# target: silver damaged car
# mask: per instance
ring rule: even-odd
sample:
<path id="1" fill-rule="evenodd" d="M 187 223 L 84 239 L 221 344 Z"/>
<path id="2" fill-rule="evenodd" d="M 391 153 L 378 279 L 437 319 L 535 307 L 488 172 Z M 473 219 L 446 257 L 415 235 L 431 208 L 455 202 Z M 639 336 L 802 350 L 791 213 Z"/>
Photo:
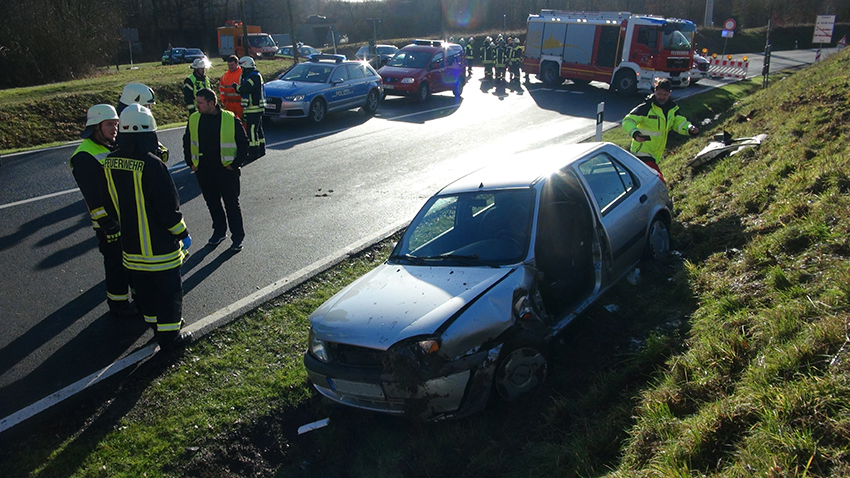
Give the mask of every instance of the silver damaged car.
<path id="1" fill-rule="evenodd" d="M 532 391 L 546 379 L 549 367 L 547 347 L 553 337 L 619 280 L 631 272 L 643 257 L 662 258 L 669 249 L 672 204 L 666 187 L 656 173 L 624 149 L 606 142 L 562 145 L 522 153 L 472 173 L 448 185 L 429 199 L 407 228 L 387 261 L 337 293 L 310 315 L 309 345 L 304 360 L 310 381 L 321 394 L 338 403 L 363 409 L 433 419 L 464 415 L 483 409 L 492 394 L 510 402 Z"/>

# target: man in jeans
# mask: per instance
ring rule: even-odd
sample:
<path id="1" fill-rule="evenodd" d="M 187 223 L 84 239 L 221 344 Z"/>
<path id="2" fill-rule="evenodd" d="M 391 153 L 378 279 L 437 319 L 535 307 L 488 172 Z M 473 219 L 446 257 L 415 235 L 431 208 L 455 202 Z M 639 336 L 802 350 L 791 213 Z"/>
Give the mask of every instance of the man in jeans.
<path id="1" fill-rule="evenodd" d="M 248 140 L 241 120 L 228 110 L 223 110 L 218 106 L 215 94 L 211 89 L 200 89 L 196 95 L 197 111 L 191 115 L 183 138 L 185 162 L 194 171 L 204 198 L 210 212 L 213 225 L 213 233 L 207 244 L 215 246 L 224 241 L 229 226 L 232 239 L 231 251 L 238 252 L 242 250 L 245 235 L 239 199 L 240 189 L 240 167 L 248 158 Z"/>

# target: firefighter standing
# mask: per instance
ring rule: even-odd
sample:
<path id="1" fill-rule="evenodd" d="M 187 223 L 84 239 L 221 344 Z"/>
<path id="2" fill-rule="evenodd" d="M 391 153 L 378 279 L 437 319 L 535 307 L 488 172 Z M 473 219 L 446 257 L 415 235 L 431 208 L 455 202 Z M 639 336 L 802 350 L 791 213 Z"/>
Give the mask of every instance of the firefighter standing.
<path id="1" fill-rule="evenodd" d="M 194 171 L 204 198 L 210 212 L 213 225 L 213 234 L 207 243 L 214 246 L 222 242 L 226 238 L 226 234 L 229 224 L 232 240 L 231 251 L 238 252 L 242 250 L 245 235 L 239 199 L 240 189 L 240 167 L 247 158 L 248 152 L 248 141 L 241 121 L 232 113 L 219 107 L 216 103 L 215 93 L 208 89 L 203 89 L 198 92 L 197 101 L 198 111 L 191 115 L 183 139 L 184 157 L 188 166 Z"/>
<path id="2" fill-rule="evenodd" d="M 146 85 L 139 83 L 129 83 L 124 88 L 116 110 L 119 115 L 126 107 L 132 104 L 136 104 L 150 108 L 155 104 L 155 95 L 152 89 Z M 162 143 L 158 143 L 158 148 L 156 154 L 164 163 L 167 163 L 169 158 L 169 151 Z"/>
<path id="3" fill-rule="evenodd" d="M 210 62 L 206 57 L 194 59 L 190 67 L 194 71 L 184 81 L 183 85 L 184 103 L 189 114 L 193 113 L 196 109 L 195 98 L 197 91 L 203 88 L 211 88 L 211 83 L 209 79 L 205 74 L 206 70 L 212 66 Z"/>
<path id="4" fill-rule="evenodd" d="M 136 302 L 147 323 L 154 327 L 160 346 L 167 347 L 175 342 L 182 326 L 182 307 L 183 293 L 180 269 L 191 240 L 179 208 L 179 196 L 166 166 L 155 154 L 157 147 L 156 123 L 149 109 L 139 105 L 129 105 L 120 115 L 116 151 L 108 155 L 103 164 L 107 186 L 112 200 L 109 212 L 120 219 L 123 265 L 128 269 L 136 296 Z"/>
<path id="5" fill-rule="evenodd" d="M 484 80 L 493 80 L 493 69 L 495 62 L 495 46 L 490 37 L 486 37 L 485 41 L 481 48 L 482 63 L 484 68 Z"/>
<path id="6" fill-rule="evenodd" d="M 239 59 L 234 55 L 230 55 L 226 60 L 228 71 L 224 73 L 219 82 L 220 85 L 219 90 L 221 102 L 221 108 L 232 112 L 241 119 L 243 119 L 243 109 L 241 103 L 241 96 L 232 85 L 241 83 L 242 70 L 239 64 Z"/>
<path id="7" fill-rule="evenodd" d="M 524 49 L 520 42 L 519 37 L 514 37 L 514 44 L 512 52 L 512 61 L 510 73 L 511 73 L 511 81 L 514 82 L 514 81 L 518 82 L 520 75 L 520 68 L 522 64 L 524 55 Z"/>
<path id="8" fill-rule="evenodd" d="M 506 63 L 508 58 L 507 55 L 507 50 L 504 39 L 500 36 L 497 41 L 495 56 L 495 69 L 496 81 L 503 82 L 505 78 Z"/>
<path id="9" fill-rule="evenodd" d="M 241 96 L 246 130 L 249 142 L 249 162 L 265 155 L 265 141 L 262 122 L 262 117 L 266 104 L 263 88 L 263 78 L 256 68 L 254 60 L 248 56 L 244 56 L 239 60 L 239 64 L 243 71 L 241 83 L 232 85 Z"/>
<path id="10" fill-rule="evenodd" d="M 671 98 L 672 90 L 672 83 L 668 78 L 657 81 L 652 95 L 643 103 L 634 108 L 623 120 L 622 127 L 632 138 L 630 151 L 650 167 L 657 171 L 662 180 L 664 179 L 658 164 L 661 159 L 666 146 L 669 131 L 675 131 L 682 135 L 698 135 L 699 129 L 678 113 L 679 107 Z"/>
<path id="11" fill-rule="evenodd" d="M 471 77 L 472 73 L 472 69 L 474 61 L 474 37 L 470 37 L 467 44 L 464 49 L 466 62 L 467 66 L 467 76 Z"/>
<path id="12" fill-rule="evenodd" d="M 122 261 L 122 251 L 120 239 L 120 229 L 116 217 L 107 212 L 110 201 L 103 170 L 103 163 L 110 152 L 118 131 L 118 114 L 111 105 L 97 104 L 88 109 L 85 129 L 80 136 L 84 139 L 71 158 L 69 164 L 88 208 L 98 242 L 98 248 L 103 257 L 107 294 L 107 303 L 112 314 L 118 317 L 130 317 L 138 314 L 138 310 L 130 303 L 129 274 Z"/>

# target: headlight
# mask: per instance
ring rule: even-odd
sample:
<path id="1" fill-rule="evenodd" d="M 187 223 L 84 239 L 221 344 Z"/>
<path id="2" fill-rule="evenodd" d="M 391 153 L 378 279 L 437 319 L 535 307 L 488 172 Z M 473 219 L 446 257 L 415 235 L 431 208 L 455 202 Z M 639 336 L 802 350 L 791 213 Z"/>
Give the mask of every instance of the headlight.
<path id="1" fill-rule="evenodd" d="M 304 100 L 304 95 L 295 95 L 293 96 L 289 96 L 284 98 L 285 100 L 290 101 L 294 101 L 299 102 Z"/>
<path id="2" fill-rule="evenodd" d="M 403 78 L 401 81 L 401 83 L 406 84 L 411 84 L 415 82 L 414 78 L 407 77 L 409 78 Z"/>
<path id="3" fill-rule="evenodd" d="M 309 332 L 308 339 L 308 347 L 311 354 L 320 361 L 324 363 L 329 363 L 330 359 L 328 355 L 327 349 L 324 342 L 316 337 L 311 327 Z"/>

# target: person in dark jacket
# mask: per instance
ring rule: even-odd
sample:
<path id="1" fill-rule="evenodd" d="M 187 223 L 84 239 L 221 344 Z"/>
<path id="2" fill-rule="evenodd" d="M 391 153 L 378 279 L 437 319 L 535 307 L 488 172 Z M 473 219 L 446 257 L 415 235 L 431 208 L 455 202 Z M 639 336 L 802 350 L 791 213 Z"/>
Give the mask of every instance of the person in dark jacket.
<path id="1" fill-rule="evenodd" d="M 245 235 L 239 199 L 240 189 L 240 167 L 248 158 L 248 140 L 240 119 L 231 112 L 220 108 L 214 92 L 209 89 L 201 89 L 196 96 L 197 111 L 191 115 L 183 138 L 184 155 L 187 165 L 194 171 L 204 198 L 210 212 L 213 225 L 213 233 L 207 244 L 215 246 L 224 241 L 229 224 L 232 239 L 231 251 L 238 252 L 242 250 Z"/>
<path id="2" fill-rule="evenodd" d="M 146 321 L 155 328 L 157 339 L 162 347 L 172 346 L 181 335 L 183 294 L 180 268 L 191 244 L 191 239 L 179 207 L 179 196 L 167 167 L 156 155 L 158 144 L 156 123 L 149 109 L 136 103 L 126 107 L 119 117 L 118 149 L 107 156 L 103 164 L 107 186 L 112 201 L 108 213 L 120 219 L 123 264 L 128 269 L 135 292 L 137 304 Z"/>
<path id="3" fill-rule="evenodd" d="M 107 206 L 110 201 L 103 170 L 103 162 L 111 151 L 118 131 L 118 114 L 113 106 L 105 104 L 91 106 L 87 113 L 86 127 L 81 134 L 83 141 L 68 162 L 74 177 L 85 200 L 98 242 L 98 248 L 103 257 L 105 273 L 107 303 L 110 311 L 115 317 L 130 317 L 138 315 L 138 311 L 130 301 L 129 273 L 123 264 L 119 225 L 116 217 L 107 213 Z"/>
<path id="4" fill-rule="evenodd" d="M 253 161 L 265 155 L 265 141 L 263 128 L 262 117 L 266 104 L 263 86 L 264 82 L 261 74 L 257 71 L 255 62 L 250 56 L 244 56 L 239 60 L 239 64 L 243 71 L 241 84 L 233 86 L 242 97 L 243 115 L 246 131 L 249 141 L 249 161 Z"/>
<path id="5" fill-rule="evenodd" d="M 211 88 L 210 78 L 206 76 L 206 70 L 211 67 L 210 61 L 205 57 L 195 59 L 190 67 L 194 71 L 184 80 L 183 87 L 184 102 L 189 113 L 192 114 L 196 109 L 195 99 L 197 91 L 203 88 Z"/>

